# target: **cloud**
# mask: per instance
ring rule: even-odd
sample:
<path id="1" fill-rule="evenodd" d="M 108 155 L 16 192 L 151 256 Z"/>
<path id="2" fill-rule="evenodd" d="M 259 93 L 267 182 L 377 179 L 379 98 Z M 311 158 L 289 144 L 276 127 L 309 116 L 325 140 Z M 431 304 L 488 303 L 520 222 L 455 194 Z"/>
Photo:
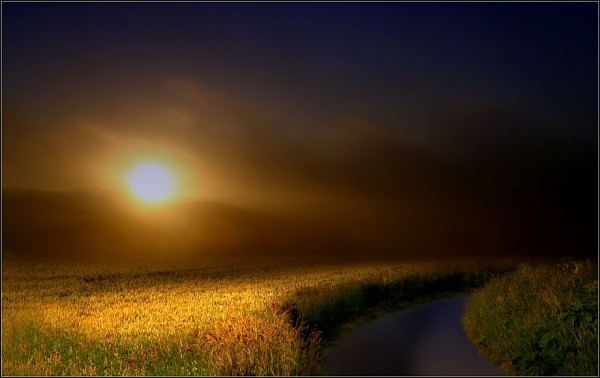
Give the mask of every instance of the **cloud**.
<path id="1" fill-rule="evenodd" d="M 529 248 L 536 245 L 567 245 L 583 238 L 586 243 L 594 215 L 588 202 L 594 198 L 594 149 L 584 145 L 561 143 L 549 138 L 526 117 L 486 102 L 469 99 L 449 104 L 423 119 L 423 127 L 431 131 L 422 143 L 409 142 L 399 129 L 385 127 L 369 119 L 344 115 L 332 124 L 313 125 L 304 132 L 287 128 L 285 120 L 261 111 L 224 92 L 204 88 L 189 80 L 167 80 L 164 89 L 144 108 L 122 104 L 118 113 L 107 115 L 103 105 L 77 118 L 44 120 L 27 118 L 10 106 L 6 106 L 3 121 L 5 136 L 11 142 L 4 151 L 4 186 L 27 186 L 41 188 L 55 188 L 96 186 L 111 190 L 127 162 L 143 156 L 164 159 L 181 169 L 188 198 L 211 199 L 305 220 L 315 229 L 324 226 L 332 240 L 344 240 L 360 249 L 372 249 L 386 253 L 445 249 L 475 252 L 482 249 Z"/>

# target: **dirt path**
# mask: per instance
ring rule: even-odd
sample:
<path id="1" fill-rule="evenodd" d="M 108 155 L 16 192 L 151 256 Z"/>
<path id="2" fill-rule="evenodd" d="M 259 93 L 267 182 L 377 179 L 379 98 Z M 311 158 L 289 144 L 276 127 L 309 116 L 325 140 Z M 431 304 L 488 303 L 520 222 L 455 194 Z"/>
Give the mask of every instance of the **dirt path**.
<path id="1" fill-rule="evenodd" d="M 348 334 L 330 349 L 326 362 L 326 374 L 331 375 L 447 375 L 507 375 L 498 368 L 482 357 L 469 341 L 462 328 L 461 318 L 468 299 L 466 295 L 439 300 L 396 312 L 383 318 L 375 320 Z"/>

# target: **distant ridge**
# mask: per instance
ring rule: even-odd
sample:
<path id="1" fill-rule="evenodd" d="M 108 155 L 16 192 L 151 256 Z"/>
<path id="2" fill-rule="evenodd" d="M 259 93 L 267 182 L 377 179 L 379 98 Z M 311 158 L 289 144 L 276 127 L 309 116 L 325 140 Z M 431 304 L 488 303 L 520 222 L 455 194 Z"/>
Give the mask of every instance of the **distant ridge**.
<path id="1" fill-rule="evenodd" d="M 341 237 L 319 227 L 278 215 L 213 201 L 193 201 L 174 204 L 162 211 L 146 213 L 125 208 L 115 199 L 106 194 L 84 191 L 53 191 L 25 188 L 4 188 L 2 192 L 3 223 L 2 228 L 4 252 L 11 257 L 63 257 L 67 258 L 88 257 L 139 257 L 218 256 L 276 256 L 282 254 L 296 255 L 321 253 L 343 245 Z"/>

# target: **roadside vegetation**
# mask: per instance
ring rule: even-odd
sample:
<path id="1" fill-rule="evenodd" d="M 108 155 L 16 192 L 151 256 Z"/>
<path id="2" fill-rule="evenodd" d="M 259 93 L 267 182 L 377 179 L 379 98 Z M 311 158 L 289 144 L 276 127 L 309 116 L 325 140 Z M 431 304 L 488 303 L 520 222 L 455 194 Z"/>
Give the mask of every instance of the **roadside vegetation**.
<path id="1" fill-rule="evenodd" d="M 551 264 L 521 265 L 514 271 L 493 279 L 484 287 L 473 294 L 465 314 L 464 324 L 470 338 L 483 354 L 510 374 L 517 375 L 554 375 L 567 376 L 598 375 L 598 266 L 596 261 L 563 261 Z"/>
<path id="2" fill-rule="evenodd" d="M 320 375 L 324 343 L 335 338 L 345 324 L 365 316 L 406 306 L 440 295 L 469 290 L 515 265 L 510 260 L 460 261 L 439 261 L 331 264 L 234 262 L 214 264 L 173 264 L 159 267 L 148 264 L 30 264 L 7 262 L 3 263 L 2 309 L 2 375 Z"/>

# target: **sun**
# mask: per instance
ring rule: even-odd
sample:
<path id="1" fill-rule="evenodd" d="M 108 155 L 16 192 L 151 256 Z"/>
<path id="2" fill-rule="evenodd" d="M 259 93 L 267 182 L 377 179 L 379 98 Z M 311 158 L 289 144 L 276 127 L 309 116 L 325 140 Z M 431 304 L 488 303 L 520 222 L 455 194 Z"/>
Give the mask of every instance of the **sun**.
<path id="1" fill-rule="evenodd" d="M 133 168 L 128 177 L 128 184 L 130 189 L 136 198 L 145 203 L 154 204 L 164 202 L 170 199 L 173 195 L 175 182 L 174 178 L 169 169 L 162 165 L 152 162 L 140 164 Z"/>

